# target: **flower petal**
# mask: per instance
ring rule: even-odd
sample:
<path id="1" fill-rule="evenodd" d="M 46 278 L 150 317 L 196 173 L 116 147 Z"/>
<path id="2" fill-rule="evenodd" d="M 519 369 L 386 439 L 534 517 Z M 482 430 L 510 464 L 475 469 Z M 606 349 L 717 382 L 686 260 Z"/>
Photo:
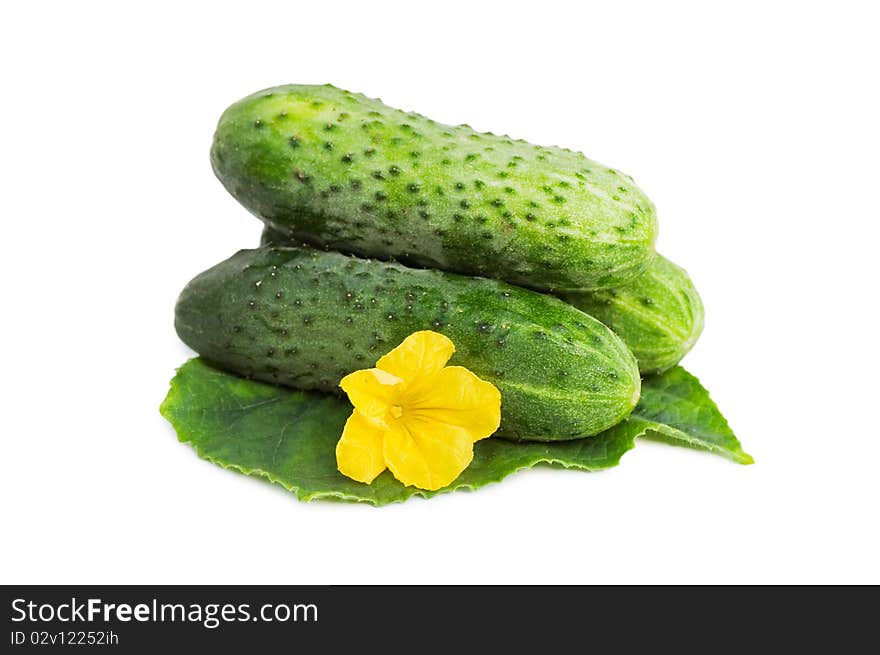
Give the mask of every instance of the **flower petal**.
<path id="1" fill-rule="evenodd" d="M 341 381 L 339 386 L 346 392 L 351 402 L 362 417 L 372 422 L 379 427 L 387 427 L 387 416 L 389 409 L 396 401 L 402 380 L 398 377 L 380 369 L 375 368 L 356 371 L 344 377 Z"/>
<path id="2" fill-rule="evenodd" d="M 384 370 L 409 382 L 418 378 L 432 375 L 444 367 L 456 349 L 453 343 L 448 337 L 433 331 L 427 330 L 413 333 L 405 339 L 402 343 L 378 360 L 376 364 L 377 368 Z"/>
<path id="3" fill-rule="evenodd" d="M 467 369 L 459 366 L 451 366 L 443 369 L 433 376 L 431 385 L 408 389 L 403 398 L 406 413 L 424 420 L 456 426 L 465 429 L 474 441 L 488 437 L 498 429 L 500 421 L 501 394 L 494 385 L 481 379 Z"/>
<path id="4" fill-rule="evenodd" d="M 428 490 L 437 490 L 449 484 L 458 477 L 473 459 L 473 442 L 468 432 L 455 426 L 426 421 L 415 417 L 395 422 L 384 438 L 384 453 L 385 463 L 399 481 L 406 485 Z"/>
<path id="5" fill-rule="evenodd" d="M 355 480 L 369 484 L 386 468 L 383 451 L 383 436 L 385 431 L 367 420 L 355 410 L 347 421 L 340 439 L 337 444 L 336 449 L 337 468 L 344 475 Z"/>

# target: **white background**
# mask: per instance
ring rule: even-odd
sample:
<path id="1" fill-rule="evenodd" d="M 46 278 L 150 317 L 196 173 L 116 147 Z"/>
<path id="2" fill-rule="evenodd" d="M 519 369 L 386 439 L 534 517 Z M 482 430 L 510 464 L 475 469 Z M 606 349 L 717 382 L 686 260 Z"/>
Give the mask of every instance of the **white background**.
<path id="1" fill-rule="evenodd" d="M 572 3 L 250 2 L 235 3 L 7 3 L 0 18 L 2 215 L 2 525 L 0 583 L 147 583 L 880 582 L 878 519 L 880 436 L 876 383 L 880 218 L 878 17 L 869 3 Z M 191 355 L 172 330 L 175 295 L 193 275 L 259 239 L 260 225 L 224 191 L 211 172 L 207 154 L 216 120 L 226 105 L 255 90 L 285 82 L 332 83 L 441 120 L 572 148 L 633 175 L 659 208 L 661 251 L 690 270 L 708 307 L 706 330 L 685 365 L 704 382 L 757 462 L 752 468 L 686 449 L 642 442 L 612 471 L 594 474 L 544 469 L 525 472 L 475 493 L 460 493 L 383 508 L 333 503 L 301 503 L 279 488 L 220 469 L 197 458 L 156 411 L 175 368 Z"/>

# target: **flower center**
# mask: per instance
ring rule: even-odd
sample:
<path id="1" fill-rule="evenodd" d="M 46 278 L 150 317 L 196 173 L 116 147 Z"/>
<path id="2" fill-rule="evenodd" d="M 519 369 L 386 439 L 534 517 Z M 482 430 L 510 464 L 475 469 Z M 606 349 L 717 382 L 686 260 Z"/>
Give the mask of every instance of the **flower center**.
<path id="1" fill-rule="evenodd" d="M 398 419 L 402 416 L 403 412 L 402 406 L 398 405 L 392 405 L 389 410 L 391 415 L 394 419 Z"/>

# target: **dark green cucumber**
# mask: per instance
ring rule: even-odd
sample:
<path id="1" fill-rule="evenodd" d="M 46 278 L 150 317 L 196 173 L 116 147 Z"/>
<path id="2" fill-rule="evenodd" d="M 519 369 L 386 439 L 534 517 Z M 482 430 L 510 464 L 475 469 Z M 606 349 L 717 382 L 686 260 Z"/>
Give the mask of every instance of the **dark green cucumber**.
<path id="1" fill-rule="evenodd" d="M 625 287 L 591 292 L 562 294 L 563 299 L 606 324 L 626 343 L 637 359 L 640 371 L 644 374 L 662 372 L 677 364 L 690 350 L 701 334 L 704 317 L 702 301 L 686 271 L 659 254 L 645 272 Z"/>
<path id="2" fill-rule="evenodd" d="M 373 367 L 377 359 L 417 330 L 432 329 L 450 337 L 457 349 L 450 363 L 464 366 L 497 386 L 502 394 L 501 436 L 538 440 L 569 439 L 598 433 L 625 418 L 639 400 L 640 380 L 635 359 L 620 339 L 600 322 L 556 298 L 492 280 L 410 268 L 397 263 L 361 259 L 305 247 L 270 247 L 241 251 L 195 278 L 183 291 L 176 306 L 176 329 L 182 340 L 209 361 L 238 374 L 295 388 L 335 391 L 341 378 L 355 370 Z"/>
<path id="3" fill-rule="evenodd" d="M 620 337 L 637 358 L 640 372 L 646 374 L 662 372 L 677 364 L 690 350 L 702 332 L 704 316 L 701 298 L 686 271 L 658 254 L 646 270 L 626 287 L 588 292 L 571 292 L 560 295 L 567 302 L 600 320 Z M 292 242 L 283 235 L 267 226 L 263 229 L 261 244 L 285 245 Z"/>
<path id="4" fill-rule="evenodd" d="M 230 193 L 259 218 L 290 237 L 365 257 L 394 258 L 406 263 L 498 279 L 539 290 L 579 290 L 620 286 L 640 273 L 652 259 L 656 226 L 655 207 L 629 177 L 567 149 L 540 146 L 459 126 L 445 126 L 422 116 L 393 109 L 376 100 L 330 86 L 287 85 L 264 90 L 231 105 L 220 118 L 210 155 L 215 173 Z"/>

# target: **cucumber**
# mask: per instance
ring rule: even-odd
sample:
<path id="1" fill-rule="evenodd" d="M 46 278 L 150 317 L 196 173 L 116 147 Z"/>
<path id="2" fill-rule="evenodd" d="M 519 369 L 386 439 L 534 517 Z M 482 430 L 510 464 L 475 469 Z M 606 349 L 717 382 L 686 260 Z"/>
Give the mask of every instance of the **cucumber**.
<path id="1" fill-rule="evenodd" d="M 702 302 L 693 283 L 685 270 L 658 254 L 645 272 L 625 287 L 584 293 L 570 293 L 560 295 L 564 300 L 601 321 L 621 337 L 636 357 L 641 373 L 646 374 L 662 372 L 677 364 L 690 350 L 700 336 L 703 326 L 704 314 Z"/>
<path id="2" fill-rule="evenodd" d="M 394 258 L 405 263 L 498 279 L 540 290 L 579 290 L 620 286 L 644 270 L 653 257 L 656 222 L 654 205 L 628 176 L 567 149 L 539 146 L 504 136 L 477 132 L 465 125 L 452 127 L 331 86 L 288 85 L 267 89 L 236 102 L 220 117 L 210 156 L 215 173 L 227 190 L 257 217 L 289 237 L 361 256 Z"/>
<path id="3" fill-rule="evenodd" d="M 677 364 L 695 344 L 703 329 L 704 313 L 702 301 L 687 272 L 658 254 L 645 271 L 627 286 L 613 289 L 559 294 L 564 300 L 601 321 L 619 336 L 635 356 L 642 374 L 650 374 L 662 372 Z M 262 232 L 261 245 L 273 244 L 282 245 L 291 241 L 283 235 L 267 225 Z"/>
<path id="4" fill-rule="evenodd" d="M 510 438 L 549 441 L 593 435 L 623 420 L 639 398 L 640 380 L 635 359 L 621 340 L 600 322 L 556 298 L 488 279 L 467 277 L 435 270 L 412 269 L 397 263 L 362 259 L 306 247 L 268 247 L 244 250 L 196 277 L 183 291 L 176 306 L 176 329 L 181 339 L 210 362 L 240 375 L 295 388 L 337 392 L 340 379 L 355 370 L 373 367 L 377 359 L 418 330 L 431 329 L 449 336 L 457 348 L 450 364 L 461 365 L 496 385 L 502 395 L 502 420 L 499 434 Z"/>

